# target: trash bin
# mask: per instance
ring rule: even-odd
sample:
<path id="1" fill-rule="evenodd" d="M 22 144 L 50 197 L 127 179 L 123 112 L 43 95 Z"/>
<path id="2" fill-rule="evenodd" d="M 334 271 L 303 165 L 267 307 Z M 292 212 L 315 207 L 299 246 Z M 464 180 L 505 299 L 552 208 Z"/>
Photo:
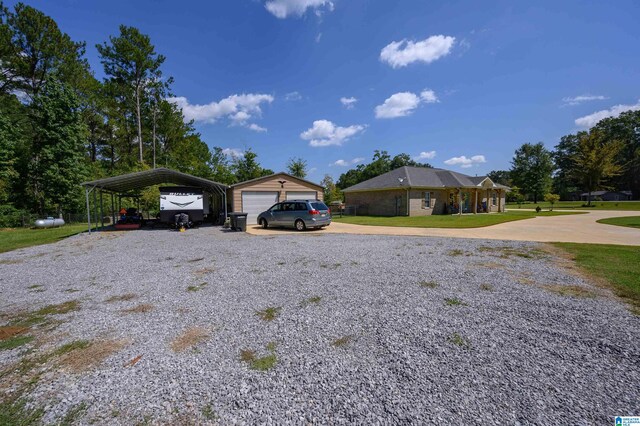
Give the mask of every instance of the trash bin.
<path id="1" fill-rule="evenodd" d="M 240 231 L 245 232 L 247 225 L 247 213 L 241 212 L 235 212 L 233 213 L 229 213 L 230 221 L 230 226 L 232 230 Z"/>

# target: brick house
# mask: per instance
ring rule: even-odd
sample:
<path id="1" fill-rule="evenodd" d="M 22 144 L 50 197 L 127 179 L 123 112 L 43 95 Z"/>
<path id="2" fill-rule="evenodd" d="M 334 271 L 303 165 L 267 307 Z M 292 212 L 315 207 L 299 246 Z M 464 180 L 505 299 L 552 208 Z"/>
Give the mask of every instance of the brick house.
<path id="1" fill-rule="evenodd" d="M 509 187 L 495 183 L 486 176 L 474 177 L 443 169 L 404 166 L 350 187 L 343 190 L 346 206 L 355 207 L 358 215 L 399 216 L 423 216 L 435 214 L 476 213 L 505 212 L 505 195 Z"/>

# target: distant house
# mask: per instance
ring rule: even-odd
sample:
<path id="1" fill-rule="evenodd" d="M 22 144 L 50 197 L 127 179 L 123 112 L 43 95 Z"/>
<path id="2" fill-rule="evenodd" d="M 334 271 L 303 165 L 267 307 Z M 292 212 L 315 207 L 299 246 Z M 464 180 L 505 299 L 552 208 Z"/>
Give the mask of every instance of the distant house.
<path id="1" fill-rule="evenodd" d="M 357 214 L 385 216 L 423 216 L 435 214 L 474 213 L 504 212 L 505 207 L 505 195 L 509 188 L 503 185 L 496 184 L 487 176 L 474 177 L 443 169 L 405 166 L 357 184 L 343 190 L 346 206 L 357 209 Z"/>
<path id="2" fill-rule="evenodd" d="M 591 192 L 591 201 L 597 200 L 600 201 L 627 201 L 632 199 L 632 191 L 602 191 L 595 191 Z M 589 192 L 580 194 L 581 201 L 589 201 Z"/>

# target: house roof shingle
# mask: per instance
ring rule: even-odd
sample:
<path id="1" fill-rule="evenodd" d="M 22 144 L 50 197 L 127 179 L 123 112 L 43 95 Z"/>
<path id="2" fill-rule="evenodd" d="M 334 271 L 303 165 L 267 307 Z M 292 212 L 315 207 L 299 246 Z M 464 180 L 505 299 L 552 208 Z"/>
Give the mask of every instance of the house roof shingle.
<path id="1" fill-rule="evenodd" d="M 479 176 L 473 177 L 445 169 L 403 166 L 368 180 L 359 183 L 343 190 L 345 192 L 350 192 L 372 190 L 405 188 L 412 187 L 439 188 L 465 188 L 478 187 L 488 176 Z M 492 182 L 494 188 L 509 189 L 507 186 L 496 184 Z"/>

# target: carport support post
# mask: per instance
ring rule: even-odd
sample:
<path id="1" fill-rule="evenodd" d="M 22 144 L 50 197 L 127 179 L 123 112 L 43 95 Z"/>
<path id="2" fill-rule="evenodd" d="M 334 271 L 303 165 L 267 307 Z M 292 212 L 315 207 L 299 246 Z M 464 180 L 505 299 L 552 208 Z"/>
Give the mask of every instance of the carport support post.
<path id="1" fill-rule="evenodd" d="M 98 214 L 97 209 L 98 209 L 97 202 L 97 192 L 94 187 L 93 195 L 94 217 L 94 221 L 96 230 L 97 230 L 98 218 L 97 219 Z"/>
<path id="2" fill-rule="evenodd" d="M 226 190 L 223 194 L 224 212 L 223 224 L 225 222 L 228 214 L 227 209 L 227 199 Z"/>
<path id="3" fill-rule="evenodd" d="M 115 204 L 114 195 L 115 194 L 111 193 L 111 205 L 112 221 L 112 225 L 115 225 Z"/>
<path id="4" fill-rule="evenodd" d="M 91 231 L 91 214 L 89 196 L 89 191 L 88 187 L 85 187 L 86 203 L 87 210 L 88 228 L 88 232 L 90 235 Z"/>
<path id="5" fill-rule="evenodd" d="M 101 227 L 104 228 L 104 218 L 103 201 L 103 193 L 101 189 L 100 191 L 100 211 Z"/>

